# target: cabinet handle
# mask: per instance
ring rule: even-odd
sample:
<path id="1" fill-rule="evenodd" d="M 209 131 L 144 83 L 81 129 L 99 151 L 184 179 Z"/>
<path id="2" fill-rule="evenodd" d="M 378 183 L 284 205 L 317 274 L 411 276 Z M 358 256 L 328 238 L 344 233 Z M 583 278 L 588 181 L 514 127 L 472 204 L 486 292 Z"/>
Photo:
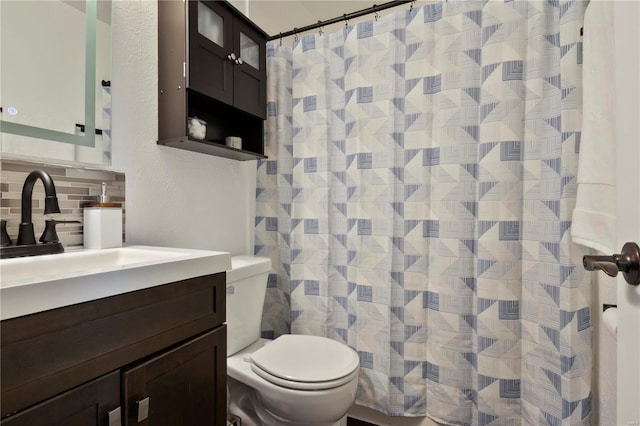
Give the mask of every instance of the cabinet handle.
<path id="1" fill-rule="evenodd" d="M 108 426 L 120 426 L 122 425 L 121 416 L 121 409 L 122 408 L 118 407 L 117 408 L 109 412 L 108 413 Z"/>
<path id="2" fill-rule="evenodd" d="M 235 61 L 237 57 L 236 58 L 235 52 L 234 54 L 233 52 L 229 54 L 228 57 L 229 60 Z"/>
<path id="3" fill-rule="evenodd" d="M 238 57 L 239 58 L 235 60 L 235 63 L 239 65 L 243 64 L 243 62 L 242 58 Z"/>
<path id="4" fill-rule="evenodd" d="M 148 397 L 144 399 L 136 402 L 138 409 L 137 422 L 139 423 L 147 419 L 148 418 L 149 406 L 149 397 Z"/>

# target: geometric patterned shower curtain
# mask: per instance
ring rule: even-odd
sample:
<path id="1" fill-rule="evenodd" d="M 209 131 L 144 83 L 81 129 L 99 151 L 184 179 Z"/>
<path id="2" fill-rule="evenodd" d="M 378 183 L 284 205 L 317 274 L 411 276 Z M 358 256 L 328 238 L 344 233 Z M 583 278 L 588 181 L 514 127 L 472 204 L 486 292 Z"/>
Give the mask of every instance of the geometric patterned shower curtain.
<path id="1" fill-rule="evenodd" d="M 269 159 L 258 162 L 256 254 L 273 258 L 263 322 L 263 334 L 270 338 L 287 332 L 326 336 L 352 346 L 360 356 L 361 370 L 357 403 L 393 416 L 429 416 L 444 423 L 483 425 L 541 424 L 562 425 L 591 423 L 591 318 L 590 279 L 581 266 L 582 249 L 570 241 L 571 214 L 575 200 L 581 117 L 581 30 L 585 1 L 451 1 L 432 3 L 419 9 L 403 10 L 329 34 L 305 36 L 291 47 L 268 45 L 268 110 L 266 149 Z"/>

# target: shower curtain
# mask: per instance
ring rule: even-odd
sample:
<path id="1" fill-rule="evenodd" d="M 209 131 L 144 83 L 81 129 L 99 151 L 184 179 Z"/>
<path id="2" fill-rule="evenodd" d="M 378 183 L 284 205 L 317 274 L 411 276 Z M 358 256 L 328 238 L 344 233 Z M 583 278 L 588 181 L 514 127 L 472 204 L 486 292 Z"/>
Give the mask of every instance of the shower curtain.
<path id="1" fill-rule="evenodd" d="M 262 334 L 271 338 L 288 332 L 326 336 L 347 344 L 359 353 L 361 366 L 357 403 L 393 416 L 428 416 L 447 424 L 500 425 L 525 424 L 589 424 L 591 411 L 591 321 L 590 278 L 581 267 L 582 249 L 570 241 L 570 219 L 575 199 L 581 116 L 581 32 L 585 1 L 441 1 L 413 10 L 403 9 L 381 18 L 348 26 L 333 34 L 305 35 L 291 47 L 268 45 L 268 114 L 265 143 L 268 159 L 258 162 L 255 254 L 272 257 L 274 268 L 269 279 Z"/>

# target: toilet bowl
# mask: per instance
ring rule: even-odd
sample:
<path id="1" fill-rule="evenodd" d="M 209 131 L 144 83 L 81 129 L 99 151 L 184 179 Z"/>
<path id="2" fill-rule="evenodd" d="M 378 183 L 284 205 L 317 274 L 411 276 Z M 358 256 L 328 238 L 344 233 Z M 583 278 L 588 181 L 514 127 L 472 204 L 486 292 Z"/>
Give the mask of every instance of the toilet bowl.
<path id="1" fill-rule="evenodd" d="M 354 402 L 358 383 L 359 361 L 357 353 L 344 344 L 324 337 L 300 335 L 283 335 L 272 341 L 260 338 L 260 325 L 268 275 L 271 265 L 270 259 L 250 256 L 232 257 L 232 270 L 227 272 L 227 369 L 230 413 L 241 417 L 243 426 L 307 425 L 326 426 L 333 425 L 345 415 Z"/>

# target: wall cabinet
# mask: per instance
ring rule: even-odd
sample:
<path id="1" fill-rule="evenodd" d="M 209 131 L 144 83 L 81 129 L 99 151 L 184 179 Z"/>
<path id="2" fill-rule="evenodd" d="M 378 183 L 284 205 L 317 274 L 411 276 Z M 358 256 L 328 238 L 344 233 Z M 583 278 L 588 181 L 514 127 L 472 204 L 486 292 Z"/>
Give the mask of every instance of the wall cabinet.
<path id="1" fill-rule="evenodd" d="M 225 3 L 214 1 L 200 1 L 188 3 L 189 25 L 189 88 L 233 107 L 262 119 L 266 119 L 266 59 L 264 35 L 242 18 L 234 14 Z"/>
<path id="2" fill-rule="evenodd" d="M 158 37 L 159 139 L 157 143 L 241 160 L 263 158 L 263 124 L 266 114 L 266 34 L 227 2 L 217 1 L 171 1 L 158 1 Z M 203 140 L 197 140 L 188 134 L 187 119 L 197 117 L 207 123 L 206 134 Z M 242 137 L 242 149 L 236 149 L 225 146 L 225 139 L 228 135 Z"/>
<path id="3" fill-rule="evenodd" d="M 0 325 L 2 426 L 41 425 L 152 425 L 214 426 L 226 423 L 226 339 L 225 312 L 225 273 L 191 279 L 3 321 Z"/>

